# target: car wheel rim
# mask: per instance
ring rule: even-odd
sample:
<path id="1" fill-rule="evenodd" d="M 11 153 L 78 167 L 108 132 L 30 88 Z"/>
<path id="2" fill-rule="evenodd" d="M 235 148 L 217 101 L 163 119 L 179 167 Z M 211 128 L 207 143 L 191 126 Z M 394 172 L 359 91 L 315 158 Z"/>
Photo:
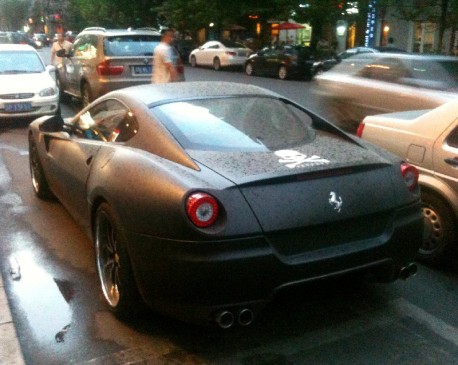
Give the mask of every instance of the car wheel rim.
<path id="1" fill-rule="evenodd" d="M 287 72 L 287 71 L 285 67 L 281 67 L 279 70 L 279 78 L 283 80 L 284 79 L 286 78 Z"/>
<path id="2" fill-rule="evenodd" d="M 40 188 L 40 184 L 39 184 L 41 173 L 40 173 L 38 157 L 37 155 L 36 148 L 35 144 L 32 144 L 30 154 L 30 166 L 32 182 L 33 187 L 36 193 L 37 192 L 38 192 Z"/>
<path id="3" fill-rule="evenodd" d="M 420 249 L 420 253 L 428 254 L 435 251 L 441 247 L 443 241 L 444 233 L 443 223 L 441 217 L 437 213 L 437 212 L 429 207 L 423 207 L 422 210 L 425 224 L 424 227 L 423 243 Z"/>
<path id="4" fill-rule="evenodd" d="M 104 295 L 107 301 L 111 307 L 116 307 L 119 302 L 120 295 L 119 290 L 120 278 L 119 274 L 120 268 L 120 257 L 117 248 L 116 232 L 110 220 L 104 212 L 99 214 L 97 221 L 96 234 L 96 255 L 98 272 Z"/>
<path id="5" fill-rule="evenodd" d="M 219 70 L 220 66 L 220 63 L 218 59 L 215 59 L 214 62 L 214 68 L 215 70 Z"/>
<path id="6" fill-rule="evenodd" d="M 251 76 L 253 72 L 253 68 L 251 64 L 249 64 L 251 63 L 247 64 L 246 69 L 246 74 Z"/>
<path id="7" fill-rule="evenodd" d="M 191 66 L 194 67 L 196 66 L 196 59 L 197 58 L 193 57 L 191 59 Z"/>

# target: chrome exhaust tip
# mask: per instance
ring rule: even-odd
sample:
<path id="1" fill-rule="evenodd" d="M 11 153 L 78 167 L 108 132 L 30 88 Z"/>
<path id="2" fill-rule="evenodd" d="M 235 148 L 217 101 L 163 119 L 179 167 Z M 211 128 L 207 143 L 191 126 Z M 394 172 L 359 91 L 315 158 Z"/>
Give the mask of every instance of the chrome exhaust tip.
<path id="1" fill-rule="evenodd" d="M 414 263 L 410 263 L 400 269 L 399 277 L 400 279 L 405 280 L 415 275 L 416 274 L 418 269 L 416 264 Z"/>
<path id="2" fill-rule="evenodd" d="M 253 322 L 254 318 L 254 314 L 252 310 L 247 308 L 243 308 L 245 309 L 241 309 L 238 313 L 238 323 L 242 326 L 247 326 L 251 324 Z"/>
<path id="3" fill-rule="evenodd" d="M 235 318 L 234 317 L 233 313 L 229 311 L 222 311 L 217 314 L 215 319 L 217 324 L 223 329 L 227 329 L 231 327 L 234 323 Z"/>

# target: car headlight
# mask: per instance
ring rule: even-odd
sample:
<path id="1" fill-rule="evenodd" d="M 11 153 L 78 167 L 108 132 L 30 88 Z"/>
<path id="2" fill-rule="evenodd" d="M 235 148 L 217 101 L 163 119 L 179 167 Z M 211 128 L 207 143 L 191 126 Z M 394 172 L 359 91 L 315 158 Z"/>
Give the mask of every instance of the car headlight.
<path id="1" fill-rule="evenodd" d="M 39 92 L 39 96 L 45 97 L 46 96 L 52 96 L 57 94 L 57 89 L 53 87 L 49 87 L 49 88 L 44 89 Z"/>

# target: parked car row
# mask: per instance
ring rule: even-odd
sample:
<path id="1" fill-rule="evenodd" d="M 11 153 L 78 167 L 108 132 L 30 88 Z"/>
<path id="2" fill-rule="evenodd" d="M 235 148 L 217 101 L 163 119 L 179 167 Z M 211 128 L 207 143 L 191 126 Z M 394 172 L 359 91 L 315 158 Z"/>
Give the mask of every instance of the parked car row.
<path id="1" fill-rule="evenodd" d="M 201 66 L 212 67 L 215 71 L 225 67 L 236 67 L 243 68 L 247 75 L 258 75 L 275 76 L 281 79 L 297 78 L 302 79 L 311 80 L 314 75 L 322 71 L 323 64 L 323 60 L 317 52 L 312 51 L 310 47 L 283 45 L 275 45 L 266 47 L 256 52 L 254 52 L 240 43 L 227 40 L 228 41 L 210 41 L 191 51 L 189 55 L 189 62 L 192 67 Z"/>

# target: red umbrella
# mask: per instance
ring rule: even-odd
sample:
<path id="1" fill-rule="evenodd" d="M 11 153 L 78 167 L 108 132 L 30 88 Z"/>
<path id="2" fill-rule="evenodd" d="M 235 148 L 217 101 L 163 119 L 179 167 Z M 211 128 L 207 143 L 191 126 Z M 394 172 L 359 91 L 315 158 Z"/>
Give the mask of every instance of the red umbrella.
<path id="1" fill-rule="evenodd" d="M 298 29 L 305 28 L 305 27 L 299 24 L 295 23 L 284 22 L 277 25 L 273 25 L 272 28 L 272 29 L 277 30 L 293 30 Z"/>

